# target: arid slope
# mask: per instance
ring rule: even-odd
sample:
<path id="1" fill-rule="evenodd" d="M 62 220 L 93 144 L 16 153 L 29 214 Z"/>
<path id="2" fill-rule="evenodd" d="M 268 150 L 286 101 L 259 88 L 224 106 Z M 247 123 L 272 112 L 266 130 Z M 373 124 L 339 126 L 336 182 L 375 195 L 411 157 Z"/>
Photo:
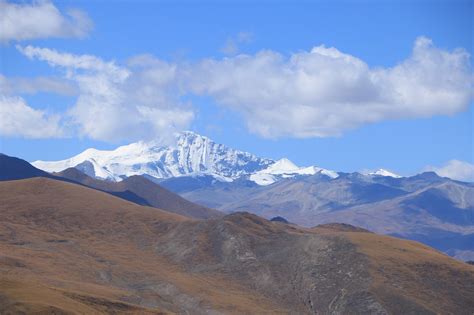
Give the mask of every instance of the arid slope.
<path id="1" fill-rule="evenodd" d="M 443 313 L 470 314 L 474 309 L 474 267 L 454 260 L 421 244 L 378 235 L 345 226 L 331 225 L 309 229 L 266 220 L 247 213 L 238 213 L 211 220 L 196 220 L 128 202 L 108 194 L 79 185 L 46 178 L 30 179 L 0 182 L 0 313 L 107 313 L 142 314 L 162 312 L 204 314 L 338 314 L 343 313 L 362 314 L 424 314 Z"/>

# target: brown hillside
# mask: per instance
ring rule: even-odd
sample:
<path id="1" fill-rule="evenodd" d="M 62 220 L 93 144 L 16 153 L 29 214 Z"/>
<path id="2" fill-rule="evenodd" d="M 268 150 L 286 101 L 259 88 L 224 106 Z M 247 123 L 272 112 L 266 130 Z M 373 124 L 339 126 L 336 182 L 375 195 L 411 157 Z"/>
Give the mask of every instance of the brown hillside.
<path id="1" fill-rule="evenodd" d="M 0 182 L 0 314 L 19 313 L 68 314 L 72 313 L 141 314 L 166 312 L 175 313 L 207 314 L 213 311 L 231 314 L 328 314 L 332 313 L 423 314 L 439 313 L 470 314 L 474 309 L 474 267 L 454 260 L 418 243 L 362 232 L 346 232 L 328 228 L 303 229 L 296 226 L 274 223 L 248 213 L 238 213 L 211 220 L 196 220 L 128 202 L 108 194 L 82 186 L 45 178 Z"/>

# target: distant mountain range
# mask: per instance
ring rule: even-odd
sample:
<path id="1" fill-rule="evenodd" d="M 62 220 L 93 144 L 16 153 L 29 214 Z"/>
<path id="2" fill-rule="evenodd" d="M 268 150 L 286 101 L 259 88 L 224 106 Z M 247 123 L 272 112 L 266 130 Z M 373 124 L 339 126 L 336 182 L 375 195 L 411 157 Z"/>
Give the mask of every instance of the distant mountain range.
<path id="1" fill-rule="evenodd" d="M 347 223 L 365 228 L 372 231 L 421 241 L 460 259 L 467 260 L 474 260 L 474 184 L 455 181 L 427 172 L 416 176 L 400 178 L 377 176 L 365 176 L 357 173 L 343 174 L 333 179 L 319 174 L 282 180 L 269 186 L 260 186 L 248 180 L 238 180 L 228 183 L 220 182 L 208 177 L 193 178 L 185 177 L 164 180 L 160 184 L 191 201 L 226 212 L 247 211 L 269 218 L 280 216 L 291 222 L 308 227 L 331 222 Z"/>
<path id="2" fill-rule="evenodd" d="M 117 148 L 111 151 L 89 149 L 71 158 L 60 161 L 36 161 L 32 163 L 35 167 L 48 172 L 58 172 L 71 167 L 75 167 L 91 177 L 116 181 L 135 175 L 144 175 L 154 180 L 164 179 L 185 176 L 211 176 L 223 182 L 229 182 L 241 178 L 246 178 L 260 185 L 269 185 L 281 179 L 298 176 L 313 175 L 319 173 L 334 178 L 339 175 L 335 172 L 314 166 L 306 167 L 298 167 L 286 158 L 276 161 L 266 158 L 261 158 L 247 152 L 239 151 L 217 143 L 206 137 L 189 131 L 176 134 L 176 140 L 173 145 L 165 146 L 150 142 L 139 142 Z M 382 170 L 378 172 L 388 172 Z"/>
<path id="3" fill-rule="evenodd" d="M 293 223 L 309 227 L 324 223 L 336 222 L 353 224 L 373 231 L 421 241 L 460 259 L 474 261 L 474 184 L 456 181 L 428 172 L 409 177 L 402 177 L 386 170 L 380 170 L 366 174 L 337 172 L 314 166 L 298 167 L 286 158 L 276 161 L 226 147 L 207 138 L 191 132 L 184 132 L 176 136 L 176 144 L 171 146 L 159 146 L 155 144 L 139 142 L 110 151 L 89 149 L 71 159 L 55 162 L 36 161 L 32 164 L 48 172 L 59 172 L 66 168 L 73 167 L 92 177 L 117 181 L 136 175 L 141 175 L 197 204 L 225 212 L 248 211 L 269 218 L 280 216 Z"/>

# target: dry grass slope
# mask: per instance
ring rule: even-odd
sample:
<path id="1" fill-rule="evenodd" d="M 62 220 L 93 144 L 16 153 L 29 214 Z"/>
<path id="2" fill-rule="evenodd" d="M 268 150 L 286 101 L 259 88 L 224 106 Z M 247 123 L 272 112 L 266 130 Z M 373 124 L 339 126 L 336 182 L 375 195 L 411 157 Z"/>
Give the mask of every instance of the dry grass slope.
<path id="1" fill-rule="evenodd" d="M 332 225 L 311 229 L 271 222 L 247 213 L 240 213 L 209 220 L 196 220 L 154 208 L 140 206 L 105 193 L 82 186 L 45 178 L 0 182 L 0 313 L 75 314 L 158 314 L 163 313 L 224 314 L 365 314 L 432 313 L 471 314 L 474 309 L 474 267 L 453 260 L 421 244 L 378 235 L 345 226 Z"/>

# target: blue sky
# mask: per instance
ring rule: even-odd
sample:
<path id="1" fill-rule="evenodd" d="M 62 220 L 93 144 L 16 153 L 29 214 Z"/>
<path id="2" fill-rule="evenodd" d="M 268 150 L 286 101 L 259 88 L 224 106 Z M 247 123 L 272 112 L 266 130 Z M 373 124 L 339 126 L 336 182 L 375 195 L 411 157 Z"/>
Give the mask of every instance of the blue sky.
<path id="1" fill-rule="evenodd" d="M 289 65 L 291 56 L 301 56 L 318 46 L 332 47 L 363 62 L 372 70 L 393 68 L 410 58 L 416 41 L 422 36 L 432 41 L 437 50 L 450 53 L 459 47 L 472 56 L 473 38 L 473 6 L 471 1 L 352 1 L 303 2 L 263 1 L 256 4 L 249 1 L 210 2 L 122 1 L 112 4 L 102 1 L 63 1 L 52 4 L 64 17 L 71 8 L 80 9 L 94 26 L 77 23 L 68 31 L 54 29 L 24 38 L 13 31 L 1 44 L 0 74 L 9 79 L 51 77 L 64 82 L 67 68 L 60 65 L 52 66 L 41 60 L 43 52 L 35 51 L 30 59 L 15 46 L 43 48 L 76 55 L 93 55 L 106 63 L 114 60 L 117 66 L 130 68 L 131 58 L 145 54 L 154 58 L 150 65 L 156 66 L 157 60 L 190 72 L 193 78 L 186 91 L 177 98 L 173 93 L 183 88 L 173 82 L 166 86 L 163 98 L 173 117 L 192 112 L 192 118 L 172 122 L 176 128 L 191 129 L 229 146 L 272 158 L 287 157 L 299 165 L 316 165 L 340 171 L 386 168 L 405 175 L 417 172 L 429 165 L 441 166 L 453 159 L 473 163 L 474 149 L 472 96 L 465 105 L 449 105 L 430 103 L 435 109 L 405 115 L 402 109 L 391 114 L 392 103 L 384 104 L 383 117 L 372 120 L 343 118 L 348 121 L 346 129 L 344 121 L 322 132 L 317 127 L 324 119 L 312 119 L 300 124 L 294 119 L 286 125 L 285 120 L 277 115 L 283 107 L 292 116 L 292 106 L 301 105 L 283 103 L 272 108 L 270 104 L 256 112 L 241 100 L 249 100 L 259 106 L 258 99 L 248 97 L 246 90 L 235 96 L 230 89 L 214 92 L 220 80 L 201 88 L 199 80 L 206 81 L 210 73 L 220 72 L 225 78 L 227 71 L 238 71 L 238 64 L 228 68 L 223 60 L 245 54 L 256 60 L 262 50 L 278 54 L 284 60 L 272 62 L 272 73 L 281 73 L 273 67 Z M 91 147 L 110 149 L 137 139 L 142 134 L 138 131 L 133 139 L 118 135 L 132 133 L 137 124 L 127 125 L 127 114 L 122 119 L 123 131 L 114 125 L 112 131 L 69 131 L 65 138 L 58 138 L 53 134 L 37 139 L 33 136 L 11 131 L 1 136 L 0 151 L 30 160 L 55 160 L 67 158 Z M 53 91 L 39 87 L 35 93 L 22 91 L 8 92 L 22 98 L 32 109 L 45 111 L 52 116 L 63 113 L 75 105 L 82 90 L 76 93 L 58 92 L 59 86 Z M 268 119 L 258 128 L 258 115 L 264 115 L 266 110 L 275 112 L 275 120 Z M 210 72 L 199 65 L 210 58 L 218 65 Z M 324 110 L 313 117 L 338 117 L 339 111 Z M 86 69 L 86 75 L 98 75 L 98 69 Z M 157 136 L 164 131 L 153 124 Z M 80 78 L 70 84 L 73 91 Z M 175 102 L 180 111 L 173 111 Z M 346 94 L 342 85 L 341 94 Z"/>

